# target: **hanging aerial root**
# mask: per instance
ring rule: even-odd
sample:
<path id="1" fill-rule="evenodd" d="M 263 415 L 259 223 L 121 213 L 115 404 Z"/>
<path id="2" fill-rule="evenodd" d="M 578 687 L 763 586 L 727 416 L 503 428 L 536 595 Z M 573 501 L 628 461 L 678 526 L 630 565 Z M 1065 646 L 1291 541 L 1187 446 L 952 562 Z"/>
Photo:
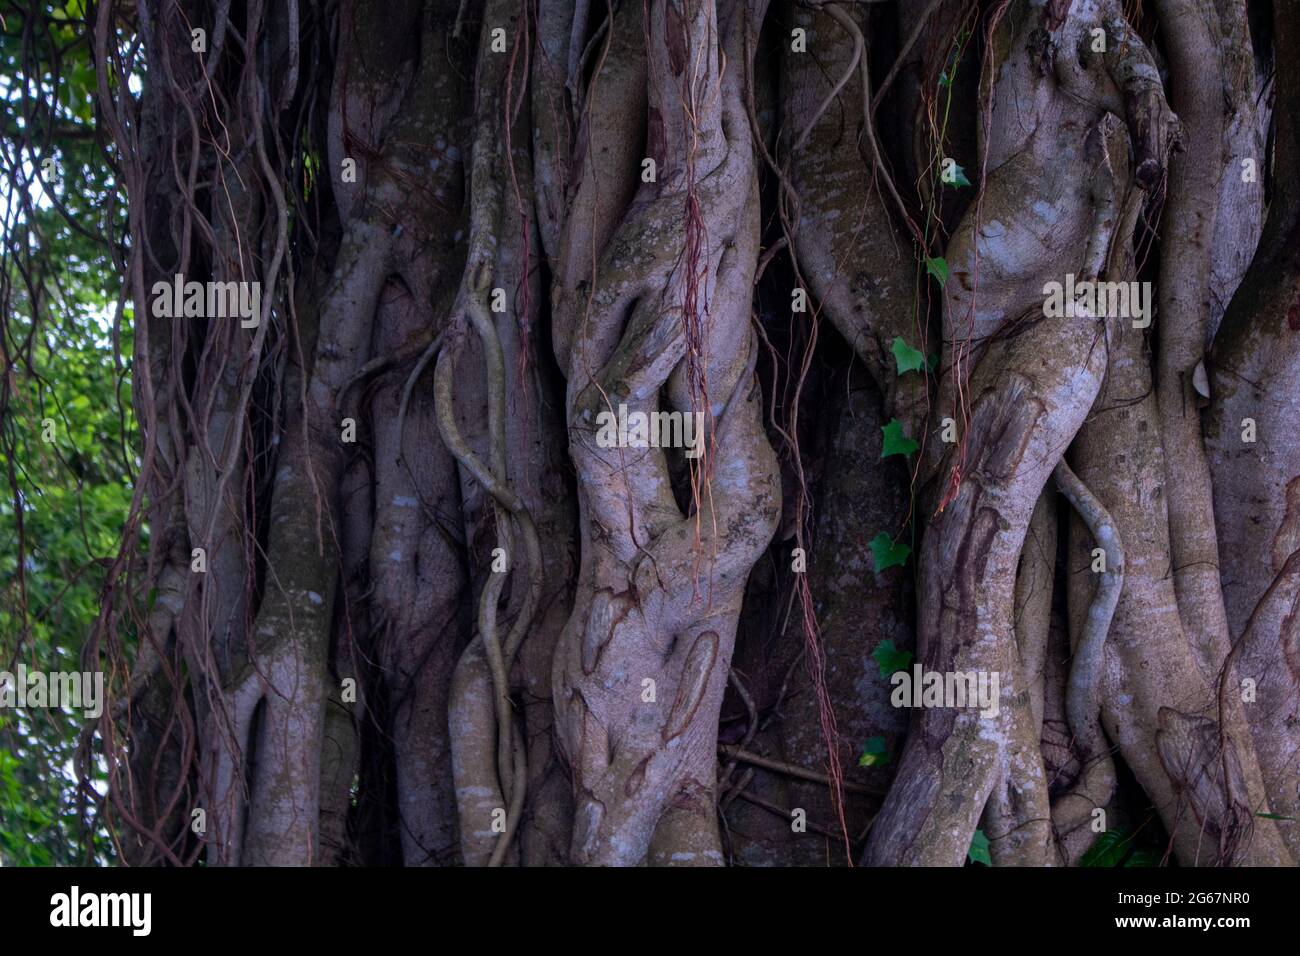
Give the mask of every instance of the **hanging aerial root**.
<path id="1" fill-rule="evenodd" d="M 1113 795 L 1116 783 L 1114 765 L 1103 739 L 1100 725 L 1102 668 L 1105 642 L 1123 588 L 1124 554 L 1118 530 L 1105 508 L 1062 459 L 1053 473 L 1058 487 L 1088 528 L 1104 560 L 1073 656 L 1067 684 L 1066 705 L 1067 718 L 1079 755 L 1081 770 L 1076 786 L 1053 806 L 1053 822 L 1059 836 L 1064 836 L 1089 821 L 1093 810 L 1106 804 Z"/>
<path id="2" fill-rule="evenodd" d="M 491 494 L 496 511 L 498 543 L 510 563 L 516 530 L 522 541 L 529 571 L 528 586 L 515 621 L 503 643 L 499 634 L 497 613 L 507 574 L 493 572 L 482 590 L 478 613 L 479 647 L 472 643 L 463 656 L 457 670 L 471 668 L 472 655 L 481 651 L 486 658 L 492 686 L 497 785 L 503 798 L 509 802 L 505 829 L 492 851 L 489 866 L 500 865 L 518 824 L 523 805 L 527 777 L 526 754 L 522 734 L 515 724 L 509 684 L 510 668 L 528 630 L 540 598 L 542 579 L 540 544 L 533 519 L 521 497 L 507 484 L 505 460 L 505 368 L 500 340 L 485 303 L 491 269 L 484 263 L 470 281 L 466 311 L 483 347 L 487 384 L 488 410 L 489 466 L 467 445 L 456 424 L 452 397 L 457 347 L 440 351 L 435 368 L 435 408 L 440 433 L 451 455 Z"/>

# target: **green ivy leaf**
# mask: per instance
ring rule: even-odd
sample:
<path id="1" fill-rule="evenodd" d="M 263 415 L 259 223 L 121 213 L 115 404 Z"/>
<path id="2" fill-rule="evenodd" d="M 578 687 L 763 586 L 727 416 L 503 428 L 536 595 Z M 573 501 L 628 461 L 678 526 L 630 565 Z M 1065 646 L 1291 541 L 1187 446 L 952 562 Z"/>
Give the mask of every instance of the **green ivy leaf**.
<path id="1" fill-rule="evenodd" d="M 1081 859 L 1079 865 L 1083 867 L 1106 868 L 1118 867 L 1128 852 L 1130 839 L 1126 828 L 1121 827 L 1101 833 Z"/>
<path id="2" fill-rule="evenodd" d="M 916 441 L 904 435 L 901 423 L 895 418 L 882 427 L 883 437 L 881 459 L 894 455 L 909 456 L 917 451 L 919 446 Z"/>
<path id="3" fill-rule="evenodd" d="M 925 357 L 922 352 L 909 346 L 901 337 L 895 337 L 892 343 L 891 350 L 895 358 L 898 374 L 902 375 L 908 372 L 922 369 L 925 365 Z"/>
<path id="4" fill-rule="evenodd" d="M 1133 852 L 1127 860 L 1123 863 L 1123 867 L 1127 868 L 1132 867 L 1159 867 L 1161 862 L 1161 855 L 1156 851 L 1149 849 L 1138 849 Z"/>
<path id="5" fill-rule="evenodd" d="M 941 287 L 945 285 L 949 274 L 948 264 L 944 257 L 925 258 L 926 271 L 938 281 Z"/>
<path id="6" fill-rule="evenodd" d="M 891 638 L 879 643 L 871 655 L 877 663 L 882 677 L 887 679 L 897 671 L 906 669 L 912 660 L 914 655 L 909 651 L 898 649 Z"/>
<path id="7" fill-rule="evenodd" d="M 945 185 L 956 187 L 970 186 L 971 184 L 962 167 L 954 162 L 952 168 L 953 172 L 952 181 L 950 182 L 945 179 Z"/>
<path id="8" fill-rule="evenodd" d="M 891 567 L 904 565 L 911 551 L 910 546 L 901 542 L 895 543 L 886 532 L 881 532 L 869 543 L 875 566 L 875 572 L 879 573 Z"/>
<path id="9" fill-rule="evenodd" d="M 858 766 L 865 767 L 883 766 L 888 763 L 891 758 L 884 737 L 876 736 L 868 739 L 864 745 L 863 752 L 858 761 Z"/>
<path id="10" fill-rule="evenodd" d="M 1296 822 L 1296 818 L 1273 813 L 1259 812 L 1254 813 L 1257 817 L 1274 820 Z"/>
<path id="11" fill-rule="evenodd" d="M 988 839 L 981 829 L 976 829 L 968 853 L 968 860 L 973 863 L 982 864 L 986 866 L 992 866 Z"/>

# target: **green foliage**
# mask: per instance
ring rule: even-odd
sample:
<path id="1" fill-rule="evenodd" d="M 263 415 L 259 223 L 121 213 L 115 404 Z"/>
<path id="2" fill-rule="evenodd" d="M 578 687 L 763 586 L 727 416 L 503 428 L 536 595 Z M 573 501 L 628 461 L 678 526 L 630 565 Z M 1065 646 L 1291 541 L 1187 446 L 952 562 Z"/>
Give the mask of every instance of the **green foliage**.
<path id="1" fill-rule="evenodd" d="M 896 360 L 897 373 L 901 375 L 911 371 L 917 371 L 923 369 L 926 365 L 926 360 L 923 353 L 907 344 L 901 337 L 895 337 L 890 348 Z"/>
<path id="2" fill-rule="evenodd" d="M 1129 837 L 1124 827 L 1102 832 L 1080 860 L 1080 865 L 1084 867 L 1118 867 L 1128 852 Z"/>
<path id="3" fill-rule="evenodd" d="M 886 532 L 881 532 L 868 544 L 873 556 L 875 572 L 879 573 L 891 567 L 904 565 L 911 552 L 910 546 L 901 542 L 894 542 Z"/>
<path id="4" fill-rule="evenodd" d="M 992 866 L 988 838 L 981 829 L 976 829 L 968 853 L 968 861 L 974 864 L 981 864 L 987 866 Z"/>
<path id="5" fill-rule="evenodd" d="M 890 761 L 891 757 L 884 738 L 879 736 L 875 736 L 867 739 L 864 745 L 863 752 L 859 758 L 858 765 L 862 767 L 869 767 L 884 766 Z"/>
<path id="6" fill-rule="evenodd" d="M 917 451 L 919 446 L 916 441 L 904 435 L 901 423 L 895 418 L 882 427 L 883 436 L 881 458 L 897 455 L 909 456 Z"/>
<path id="7" fill-rule="evenodd" d="M 949 269 L 947 261 L 944 257 L 928 257 L 924 260 L 927 272 L 936 279 L 941 287 L 945 285 L 949 274 Z"/>
<path id="8" fill-rule="evenodd" d="M 1128 828 L 1121 826 L 1102 832 L 1080 860 L 1079 866 L 1093 868 L 1142 867 L 1153 867 L 1161 865 L 1162 854 L 1153 847 L 1135 845 L 1137 835 Z"/>
<path id="9" fill-rule="evenodd" d="M 4 335 L 3 400 L 0 404 L 0 475 L 0 670 L 12 670 L 18 661 L 46 671 L 83 670 L 80 653 L 96 621 L 108 561 L 117 553 L 132 494 L 134 425 L 129 382 L 132 345 L 129 308 L 122 317 L 120 336 L 113 331 L 120 280 L 107 235 L 122 235 L 124 209 L 111 168 L 94 133 L 96 82 L 86 30 L 84 0 L 8 9 L 0 36 L 0 95 L 5 107 L 0 132 L 14 160 L 0 177 L 0 217 L 6 255 L 0 268 L 0 334 Z M 89 795 L 79 795 L 73 767 L 82 714 L 34 708 L 0 710 L 0 865 L 59 864 L 109 859 L 112 850 L 104 832 L 83 833 Z M 90 785 L 102 793 L 102 769 L 92 756 Z"/>
<path id="10" fill-rule="evenodd" d="M 872 653 L 872 657 L 877 663 L 882 677 L 888 679 L 893 673 L 907 668 L 913 659 L 913 655 L 910 651 L 898 649 L 891 638 L 880 642 Z"/>

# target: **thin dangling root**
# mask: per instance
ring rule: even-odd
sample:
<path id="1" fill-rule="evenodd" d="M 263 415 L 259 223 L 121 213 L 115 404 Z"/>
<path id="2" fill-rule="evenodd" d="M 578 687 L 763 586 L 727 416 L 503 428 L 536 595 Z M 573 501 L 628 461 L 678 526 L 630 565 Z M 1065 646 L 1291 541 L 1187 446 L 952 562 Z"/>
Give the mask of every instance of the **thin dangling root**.
<path id="1" fill-rule="evenodd" d="M 1062 459 L 1053 471 L 1057 486 L 1086 524 L 1097 546 L 1103 551 L 1105 564 L 1098 577 L 1097 586 L 1087 612 L 1068 676 L 1066 703 L 1067 719 L 1080 755 L 1081 771 L 1076 786 L 1053 806 L 1053 822 L 1060 837 L 1088 822 L 1093 810 L 1110 801 L 1116 785 L 1114 765 L 1102 738 L 1100 723 L 1102 670 L 1104 646 L 1123 586 L 1124 570 L 1124 551 L 1117 528 L 1105 508 Z"/>

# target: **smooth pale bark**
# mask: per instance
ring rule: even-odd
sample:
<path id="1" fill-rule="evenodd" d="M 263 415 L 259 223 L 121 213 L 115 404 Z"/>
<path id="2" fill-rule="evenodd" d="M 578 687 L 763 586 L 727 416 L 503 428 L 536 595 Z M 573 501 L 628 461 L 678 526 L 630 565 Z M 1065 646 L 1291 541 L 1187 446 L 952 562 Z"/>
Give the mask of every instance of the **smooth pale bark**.
<path id="1" fill-rule="evenodd" d="M 927 670 L 1001 672 L 1004 707 L 996 719 L 981 719 L 976 712 L 924 711 L 915 717 L 898 776 L 874 827 L 864 862 L 956 865 L 963 860 L 988 797 L 1009 772 L 1029 782 L 1042 774 L 1041 754 L 1015 726 L 1017 712 L 1032 720 L 1031 698 L 1021 670 L 1014 628 L 1014 594 L 1017 563 L 1035 503 L 1099 390 L 1104 367 L 1102 323 L 1085 316 L 1071 320 L 1043 318 L 1043 284 L 1100 272 L 1113 228 L 1115 188 L 1105 142 L 1111 114 L 1125 115 L 1143 175 L 1152 180 L 1161 165 L 1168 114 L 1150 58 L 1113 4 L 1085 4 L 1073 9 L 1036 2 L 1013 3 L 992 42 L 996 61 L 989 69 L 992 113 L 982 144 L 987 177 L 983 201 L 972 206 L 947 248 L 949 275 L 944 288 L 944 343 L 949 369 L 941 384 L 937 410 L 961 422 L 958 443 L 937 461 L 937 505 L 919 551 L 918 656 Z M 1097 26 L 1109 39 L 1106 54 L 1085 56 L 1083 42 Z M 1089 99 L 1068 95 L 1087 87 Z"/>
<path id="2" fill-rule="evenodd" d="M 1215 238 L 1220 186 L 1228 157 L 1220 145 L 1226 137 L 1225 94 L 1218 86 L 1197 81 L 1208 67 L 1227 82 L 1216 34 L 1222 28 L 1212 0 L 1161 0 L 1157 8 L 1169 32 L 1172 103 L 1179 117 L 1184 148 L 1174 152 L 1170 162 L 1164 217 L 1168 249 L 1160 259 L 1158 329 L 1159 343 L 1156 385 L 1167 480 L 1170 554 L 1182 625 L 1193 640 L 1203 673 L 1210 679 L 1222 666 L 1229 648 L 1228 626 L 1219 579 L 1218 553 L 1209 467 L 1204 450 L 1196 378 L 1207 345 L 1211 321 L 1212 248 Z M 1239 75 L 1248 80 L 1251 71 L 1241 70 Z M 1211 148 L 1191 148 L 1193 144 L 1210 144 Z"/>
<path id="3" fill-rule="evenodd" d="M 1147 366 L 1140 360 L 1142 344 L 1137 331 L 1123 328 L 1113 342 L 1106 396 L 1076 440 L 1074 452 L 1080 475 L 1112 515 L 1125 546 L 1125 583 L 1107 643 L 1101 693 L 1103 726 L 1165 821 L 1181 863 L 1207 865 L 1228 860 L 1278 863 L 1286 859 L 1271 821 L 1251 819 L 1264 805 L 1257 765 L 1239 709 L 1228 707 L 1225 743 L 1233 755 L 1228 797 L 1219 793 L 1215 783 L 1223 776 L 1214 757 L 1221 744 L 1208 751 L 1179 738 L 1180 728 L 1195 726 L 1217 734 L 1221 715 L 1213 684 L 1202 675 L 1195 639 L 1182 627 L 1177 598 L 1169 572 L 1169 541 L 1163 449 L 1158 440 L 1158 413 Z M 1071 617 L 1081 618 L 1093 584 L 1091 543 L 1086 536 L 1072 558 Z"/>
<path id="4" fill-rule="evenodd" d="M 990 844 L 990 856 L 994 865 L 1041 866 L 1057 862 L 1048 779 L 1041 754 L 1046 660 L 1050 628 L 1057 541 L 1056 490 L 1050 482 L 1036 502 L 1022 547 L 1016 576 L 1014 612 L 1016 643 L 1016 686 L 1024 688 L 1020 696 L 1011 700 L 1010 750 L 1015 756 L 991 792 L 983 825 Z"/>
<path id="5" fill-rule="evenodd" d="M 890 214 L 897 214 L 883 179 L 889 173 L 872 162 L 873 152 L 866 137 L 878 135 L 863 122 L 870 92 L 861 81 L 866 56 L 865 10 L 855 8 L 856 35 L 824 10 L 795 8 L 792 26 L 807 30 L 819 54 L 815 57 L 784 50 L 780 90 L 788 145 L 780 159 L 790 188 L 787 197 L 789 226 L 800 267 L 799 275 L 813 297 L 813 304 L 854 348 L 885 397 L 885 407 L 905 424 L 905 433 L 915 436 L 926 405 L 926 377 L 922 374 L 898 376 L 891 346 L 896 337 L 925 353 L 928 339 L 923 314 L 918 315 L 909 237 L 893 225 Z"/>
<path id="6" fill-rule="evenodd" d="M 1234 654 L 1237 681 L 1224 689 L 1234 701 L 1249 696 L 1245 680 L 1253 683 L 1256 697 L 1242 704 L 1252 728 L 1273 812 L 1294 817 L 1300 809 L 1296 779 L 1300 737 L 1300 660 L 1295 651 L 1294 617 L 1283 613 L 1293 580 L 1289 562 L 1300 545 L 1300 342 L 1300 194 L 1294 182 L 1300 171 L 1300 81 L 1292 70 L 1279 70 L 1276 82 L 1275 189 L 1258 250 L 1217 332 L 1210 360 L 1212 403 L 1207 413 L 1206 432 L 1220 537 L 1223 588 L 1232 635 L 1240 642 Z M 1279 51 L 1300 44 L 1300 27 L 1289 11 L 1275 9 L 1274 32 Z M 1294 860 L 1300 861 L 1300 826 L 1280 824 Z"/>
<path id="7" fill-rule="evenodd" d="M 1012 733 L 1015 710 L 1029 707 L 1028 689 L 1020 679 L 1013 612 L 1017 564 L 1033 509 L 1061 452 L 1083 421 L 1100 385 L 1104 362 L 1094 322 L 1039 323 L 991 349 L 971 384 L 970 455 L 958 493 L 929 523 L 919 553 L 918 661 L 926 671 L 1000 673 L 1001 706 L 997 717 L 983 718 L 977 709 L 926 709 L 915 713 L 894 784 L 873 827 L 864 858 L 865 864 L 961 865 L 989 794 L 1008 772 L 1042 774 L 1038 747 L 1024 753 L 1024 736 Z"/>
<path id="8" fill-rule="evenodd" d="M 656 183 L 644 184 L 586 278 L 590 298 L 570 320 L 557 301 L 556 352 L 567 358 L 570 454 L 578 473 L 582 559 L 576 603 L 555 657 L 556 730 L 573 775 L 576 801 L 571 860 L 578 863 L 637 864 L 649 855 L 658 862 L 722 863 L 714 809 L 716 727 L 746 577 L 772 534 L 780 503 L 775 458 L 761 426 L 761 402 L 753 375 L 759 346 L 749 327 L 749 304 L 758 252 L 757 179 L 741 79 L 747 31 L 762 20 L 763 4 L 705 3 L 682 10 L 667 2 L 649 8 L 646 150 L 657 166 Z M 705 414 L 707 448 L 696 501 L 684 512 L 673 499 L 669 461 L 662 449 L 600 448 L 595 441 L 596 412 L 626 403 L 632 413 L 658 410 L 661 391 L 671 409 Z M 699 201 L 700 222 L 687 230 L 684 203 Z M 589 238 L 561 244 L 585 258 Z M 687 243 L 702 240 L 697 257 L 682 253 Z M 573 329 L 570 355 L 562 355 L 566 328 Z M 587 223 L 577 219 L 572 226 L 586 237 Z"/>

